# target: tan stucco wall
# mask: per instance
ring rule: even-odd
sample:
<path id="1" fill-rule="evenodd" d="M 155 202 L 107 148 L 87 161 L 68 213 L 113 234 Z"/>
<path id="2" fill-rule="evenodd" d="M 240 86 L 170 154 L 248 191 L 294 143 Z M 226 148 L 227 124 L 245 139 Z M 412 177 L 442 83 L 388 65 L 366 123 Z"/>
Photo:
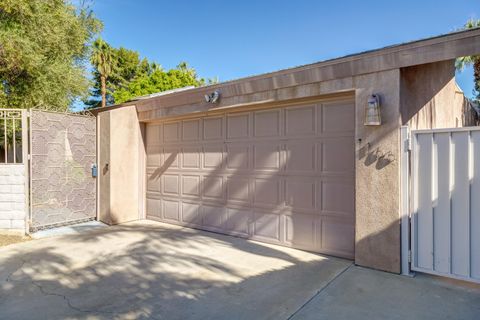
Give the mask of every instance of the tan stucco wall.
<path id="1" fill-rule="evenodd" d="M 400 202 L 399 179 L 399 152 L 400 102 L 400 73 L 398 69 L 379 73 L 375 73 L 356 77 L 354 82 L 356 90 L 356 231 L 355 264 L 396 273 L 400 272 L 400 227 L 399 222 Z M 364 111 L 368 96 L 374 93 L 381 96 L 381 104 L 382 126 L 364 127 Z"/>
<path id="2" fill-rule="evenodd" d="M 100 145 L 100 174 L 105 174 L 106 178 L 101 178 L 100 185 L 100 197 L 101 201 L 105 201 L 109 205 L 100 206 L 100 211 L 99 215 L 101 220 L 109 224 L 116 224 L 136 220 L 142 217 L 142 202 L 140 190 L 143 190 L 142 185 L 143 170 L 141 154 L 140 150 L 143 149 L 140 123 L 139 123 L 135 106 L 131 106 L 100 113 L 100 129 L 101 135 L 109 135 L 108 143 L 104 142 L 104 146 Z M 107 140 L 101 137 L 100 142 Z M 103 131 L 102 124 L 107 121 L 109 125 L 103 124 Z M 108 163 L 108 171 L 104 166 Z M 103 150 L 105 146 L 108 151 Z"/>
<path id="3" fill-rule="evenodd" d="M 98 212 L 99 220 L 110 225 L 111 221 L 110 216 L 110 172 L 109 168 L 110 162 L 110 112 L 104 112 L 97 115 L 97 119 L 98 145 L 97 155 L 98 153 L 98 188 L 99 192 L 98 199 Z"/>
<path id="4" fill-rule="evenodd" d="M 419 129 L 445 128 L 460 127 L 465 126 L 464 115 L 464 100 L 459 98 L 458 89 L 455 80 L 455 68 L 453 60 L 444 61 L 405 68 L 401 68 L 401 97 L 402 123 L 409 126 L 412 130 Z"/>

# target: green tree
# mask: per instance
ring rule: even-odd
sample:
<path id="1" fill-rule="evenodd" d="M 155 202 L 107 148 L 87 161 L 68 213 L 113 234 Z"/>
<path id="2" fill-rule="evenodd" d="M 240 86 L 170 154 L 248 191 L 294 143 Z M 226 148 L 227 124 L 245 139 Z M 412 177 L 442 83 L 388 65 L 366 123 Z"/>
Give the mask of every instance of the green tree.
<path id="1" fill-rule="evenodd" d="M 112 72 L 113 64 L 113 53 L 111 47 L 102 39 L 98 37 L 93 44 L 93 49 L 91 57 L 91 63 L 95 68 L 100 78 L 101 107 L 105 107 L 107 102 L 106 98 L 107 94 L 107 80 L 110 76 Z"/>
<path id="2" fill-rule="evenodd" d="M 56 110 L 66 110 L 76 98 L 85 97 L 88 93 L 88 80 L 86 72 L 86 62 L 88 61 L 90 40 L 101 30 L 102 24 L 87 7 L 76 7 L 66 0 L 0 0 L 0 107 L 24 108 L 37 107 Z"/>
<path id="3" fill-rule="evenodd" d="M 121 103 L 132 99 L 136 97 L 164 91 L 189 86 L 194 86 L 196 87 L 216 82 L 216 80 L 206 80 L 199 77 L 194 69 L 190 67 L 184 62 L 182 62 L 174 69 L 166 71 L 157 65 L 153 65 L 149 71 L 138 76 L 125 87 L 120 88 L 113 93 L 115 103 Z"/>
<path id="4" fill-rule="evenodd" d="M 463 70 L 467 66 L 473 65 L 474 74 L 474 81 L 475 85 L 476 97 L 478 100 L 480 97 L 480 55 L 471 56 L 461 57 L 456 60 L 456 68 L 459 70 Z M 480 20 L 469 19 L 463 29 L 470 29 L 480 27 Z"/>
<path id="5" fill-rule="evenodd" d="M 110 76 L 106 80 L 106 101 L 107 105 L 114 104 L 113 93 L 114 91 L 125 87 L 136 77 L 146 73 L 151 72 L 152 68 L 155 68 L 155 64 L 151 63 L 146 59 L 141 60 L 138 52 L 121 47 L 119 49 L 111 47 L 112 57 L 112 68 Z M 90 107 L 101 107 L 101 81 L 100 74 L 97 68 L 94 68 L 93 73 L 93 85 L 90 92 L 90 98 L 84 103 Z"/>
<path id="6" fill-rule="evenodd" d="M 179 64 L 176 68 L 166 71 L 162 69 L 160 65 L 145 58 L 141 60 L 138 52 L 121 47 L 117 49 L 110 46 L 104 42 L 103 46 L 109 50 L 111 62 L 108 75 L 102 76 L 105 72 L 100 67 L 99 60 L 95 55 L 95 62 L 92 55 L 93 73 L 93 86 L 90 92 L 90 99 L 84 102 L 89 107 L 98 107 L 128 101 L 135 97 L 187 86 L 199 86 L 209 83 L 214 83 L 218 80 L 206 80 L 199 77 L 194 69 L 189 67 L 187 63 L 183 62 Z"/>

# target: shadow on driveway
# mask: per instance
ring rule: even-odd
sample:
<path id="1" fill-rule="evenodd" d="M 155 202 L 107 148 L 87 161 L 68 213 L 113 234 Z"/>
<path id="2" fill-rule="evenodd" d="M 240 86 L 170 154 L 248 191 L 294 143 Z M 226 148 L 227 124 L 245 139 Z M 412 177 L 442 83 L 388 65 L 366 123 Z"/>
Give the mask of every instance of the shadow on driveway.
<path id="1" fill-rule="evenodd" d="M 47 319 L 286 319 L 297 310 L 322 287 L 351 265 L 350 261 L 269 245 L 232 237 L 152 222 L 143 222 L 112 227 L 81 234 L 38 240 L 0 250 L 0 319 L 38 319 L 39 315 Z"/>
<path id="2" fill-rule="evenodd" d="M 100 229 L 82 234 L 43 239 L 0 248 L 0 319 L 250 319 L 480 319 L 480 286 L 466 286 L 426 276 L 410 278 L 352 266 L 349 261 L 212 233 L 153 222 L 141 222 Z"/>

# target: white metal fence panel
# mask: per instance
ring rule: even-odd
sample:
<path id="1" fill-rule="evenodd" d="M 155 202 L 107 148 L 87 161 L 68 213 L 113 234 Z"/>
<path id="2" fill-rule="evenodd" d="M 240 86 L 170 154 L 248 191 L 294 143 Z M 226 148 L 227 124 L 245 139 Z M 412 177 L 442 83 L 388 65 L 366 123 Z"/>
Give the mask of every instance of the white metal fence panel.
<path id="1" fill-rule="evenodd" d="M 420 130 L 412 132 L 412 191 L 413 197 L 412 220 L 412 270 L 441 275 L 480 283 L 480 128 L 460 128 L 455 129 Z"/>

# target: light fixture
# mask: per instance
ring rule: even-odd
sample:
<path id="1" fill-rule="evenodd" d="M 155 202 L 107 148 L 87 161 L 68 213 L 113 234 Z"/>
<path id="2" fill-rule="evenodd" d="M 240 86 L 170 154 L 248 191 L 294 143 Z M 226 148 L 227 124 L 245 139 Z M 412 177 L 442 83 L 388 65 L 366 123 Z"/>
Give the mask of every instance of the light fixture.
<path id="1" fill-rule="evenodd" d="M 377 126 L 381 125 L 381 121 L 380 100 L 380 96 L 376 94 L 372 94 L 368 99 L 367 104 L 365 111 L 365 120 L 364 125 L 369 126 Z"/>
<path id="2" fill-rule="evenodd" d="M 210 103 L 214 104 L 218 102 L 220 98 L 220 93 L 219 91 L 215 91 L 210 94 L 207 94 L 203 97 L 205 97 L 205 101 L 208 103 Z"/>

